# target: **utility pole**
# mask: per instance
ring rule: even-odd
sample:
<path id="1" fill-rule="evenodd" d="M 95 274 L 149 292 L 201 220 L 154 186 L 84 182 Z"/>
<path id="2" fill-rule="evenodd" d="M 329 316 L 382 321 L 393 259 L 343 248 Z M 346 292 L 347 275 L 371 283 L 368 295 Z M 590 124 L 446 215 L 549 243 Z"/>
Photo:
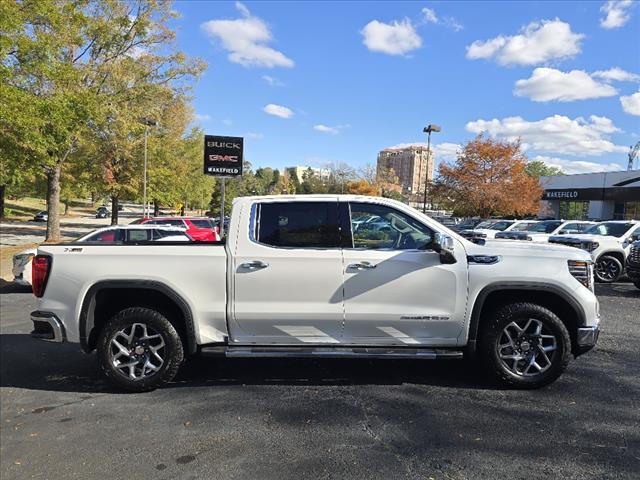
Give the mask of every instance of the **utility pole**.
<path id="1" fill-rule="evenodd" d="M 429 168 L 431 156 L 431 150 L 430 145 L 432 132 L 441 132 L 441 127 L 434 124 L 430 124 L 422 130 L 425 134 L 426 132 L 428 136 L 427 149 L 427 161 L 425 177 L 425 183 L 423 201 L 423 213 L 426 213 L 426 208 L 427 194 L 429 178 Z"/>
<path id="2" fill-rule="evenodd" d="M 159 122 L 148 118 L 144 117 L 139 120 L 139 122 L 145 125 L 144 144 L 144 162 L 143 185 L 143 218 L 147 218 L 148 214 L 147 193 L 147 172 L 148 154 L 147 150 L 148 142 L 148 134 L 149 126 L 157 126 Z"/>

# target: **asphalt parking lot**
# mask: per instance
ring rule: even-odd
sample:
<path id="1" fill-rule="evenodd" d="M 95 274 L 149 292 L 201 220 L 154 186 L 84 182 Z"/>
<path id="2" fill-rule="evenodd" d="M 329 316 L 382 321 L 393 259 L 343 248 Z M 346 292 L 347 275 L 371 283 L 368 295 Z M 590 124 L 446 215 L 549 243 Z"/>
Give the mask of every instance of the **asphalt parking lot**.
<path id="1" fill-rule="evenodd" d="M 115 391 L 99 377 L 94 356 L 86 356 L 73 345 L 54 345 L 30 339 L 27 316 L 36 304 L 31 293 L 0 294 L 0 374 L 1 378 L 0 477 L 4 479 L 138 478 L 177 479 L 206 478 L 243 479 L 358 478 L 457 479 L 480 478 L 530 479 L 534 478 L 597 479 L 639 478 L 640 470 L 640 292 L 627 282 L 610 286 L 597 285 L 604 325 L 598 348 L 572 363 L 563 378 L 539 391 L 509 391 L 490 384 L 464 362 L 332 360 L 220 360 L 213 358 L 193 358 L 171 386 L 147 394 L 126 394 Z"/>

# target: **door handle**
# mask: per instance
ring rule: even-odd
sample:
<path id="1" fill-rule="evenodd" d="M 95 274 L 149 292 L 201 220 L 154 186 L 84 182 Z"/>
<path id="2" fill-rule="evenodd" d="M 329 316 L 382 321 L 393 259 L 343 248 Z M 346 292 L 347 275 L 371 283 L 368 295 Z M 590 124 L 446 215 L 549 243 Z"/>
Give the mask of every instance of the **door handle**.
<path id="1" fill-rule="evenodd" d="M 362 261 L 364 262 L 358 263 L 349 264 L 347 268 L 349 269 L 360 270 L 366 270 L 375 269 L 376 265 L 366 261 Z"/>
<path id="2" fill-rule="evenodd" d="M 240 266 L 241 268 L 251 270 L 258 270 L 266 268 L 270 265 L 270 264 L 259 261 L 254 261 L 256 260 L 244 263 L 243 262 Z"/>

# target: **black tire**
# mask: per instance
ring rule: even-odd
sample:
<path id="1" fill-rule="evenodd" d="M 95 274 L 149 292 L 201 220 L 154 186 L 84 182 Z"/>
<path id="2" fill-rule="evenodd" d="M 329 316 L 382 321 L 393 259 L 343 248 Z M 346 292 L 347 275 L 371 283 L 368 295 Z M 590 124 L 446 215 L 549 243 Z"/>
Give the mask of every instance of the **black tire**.
<path id="1" fill-rule="evenodd" d="M 635 282 L 634 280 L 634 286 L 639 289 L 640 289 L 640 280 L 636 280 Z"/>
<path id="2" fill-rule="evenodd" d="M 539 305 L 530 303 L 515 303 L 506 305 L 495 311 L 489 313 L 483 320 L 482 329 L 479 345 L 479 352 L 488 372 L 494 379 L 507 386 L 524 389 L 535 389 L 549 384 L 556 380 L 565 370 L 570 360 L 571 348 L 571 342 L 569 334 L 564 324 L 553 312 Z M 526 346 L 525 356 L 520 360 L 502 360 L 499 351 L 505 355 L 511 354 L 510 347 L 498 347 L 500 341 L 503 345 L 510 343 L 504 332 L 506 327 L 515 322 L 526 327 L 528 320 L 533 320 L 529 328 L 534 330 L 537 325 L 542 324 L 542 333 L 548 336 L 552 335 L 555 341 L 555 348 L 549 356 L 545 351 L 544 356 L 549 359 L 548 364 L 545 359 L 535 358 L 536 365 L 542 364 L 544 371 L 535 371 L 539 367 L 535 367 L 533 373 L 518 373 L 518 365 L 522 365 L 521 371 L 527 366 L 532 355 L 540 357 L 541 353 L 537 346 L 545 347 L 534 335 L 528 336 L 529 329 L 517 340 L 513 340 L 512 344 L 517 344 L 518 351 L 513 350 L 513 356 L 522 356 Z M 550 338 L 545 338 L 546 346 L 550 346 L 552 341 Z M 511 361 L 511 367 L 506 364 Z"/>
<path id="3" fill-rule="evenodd" d="M 171 381 L 175 376 L 184 360 L 184 352 L 181 339 L 175 328 L 164 315 L 154 310 L 140 307 L 133 307 L 121 311 L 110 319 L 101 332 L 97 344 L 97 351 L 100 368 L 105 376 L 118 387 L 133 392 L 151 391 Z M 139 331 L 142 327 L 133 324 L 145 325 L 146 332 L 154 332 L 155 339 L 147 344 L 142 339 L 139 343 L 143 350 L 132 362 L 139 358 L 138 366 L 133 367 L 135 376 L 136 368 L 141 369 L 141 379 L 133 379 L 125 375 L 124 371 L 116 367 L 112 352 L 119 352 L 112 342 L 117 336 L 120 344 L 126 339 L 121 332 L 132 329 Z M 164 361 L 155 373 L 146 374 L 147 367 L 142 366 L 147 359 L 156 363 L 160 363 L 146 347 L 154 347 L 160 348 L 159 354 Z M 160 341 L 158 333 L 165 344 L 159 347 Z M 125 347 L 134 348 L 132 343 Z M 135 354 L 130 349 L 130 355 Z M 134 357 L 125 357 L 126 360 Z"/>
<path id="4" fill-rule="evenodd" d="M 596 280 L 602 283 L 612 283 L 618 281 L 623 272 L 623 266 L 619 259 L 613 256 L 605 254 L 598 258 L 595 267 L 595 276 Z"/>

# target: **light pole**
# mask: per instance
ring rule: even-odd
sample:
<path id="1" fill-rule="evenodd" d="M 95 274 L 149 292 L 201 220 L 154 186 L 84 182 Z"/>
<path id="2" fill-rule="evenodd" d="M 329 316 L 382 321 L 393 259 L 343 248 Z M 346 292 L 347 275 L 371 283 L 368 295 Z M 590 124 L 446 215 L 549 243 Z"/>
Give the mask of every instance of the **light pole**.
<path id="1" fill-rule="evenodd" d="M 147 212 L 148 208 L 147 201 L 147 162 L 148 154 L 147 156 L 148 133 L 149 126 L 157 126 L 158 122 L 149 118 L 144 117 L 139 120 L 139 122 L 145 125 L 144 146 L 144 163 L 143 186 L 143 218 L 147 218 Z"/>
<path id="2" fill-rule="evenodd" d="M 441 132 L 441 127 L 435 124 L 430 124 L 422 130 L 428 134 L 427 159 L 426 171 L 425 178 L 425 183 L 423 201 L 423 213 L 426 213 L 426 209 L 427 193 L 429 178 L 429 169 L 431 153 L 430 143 L 431 137 L 432 132 Z"/>

